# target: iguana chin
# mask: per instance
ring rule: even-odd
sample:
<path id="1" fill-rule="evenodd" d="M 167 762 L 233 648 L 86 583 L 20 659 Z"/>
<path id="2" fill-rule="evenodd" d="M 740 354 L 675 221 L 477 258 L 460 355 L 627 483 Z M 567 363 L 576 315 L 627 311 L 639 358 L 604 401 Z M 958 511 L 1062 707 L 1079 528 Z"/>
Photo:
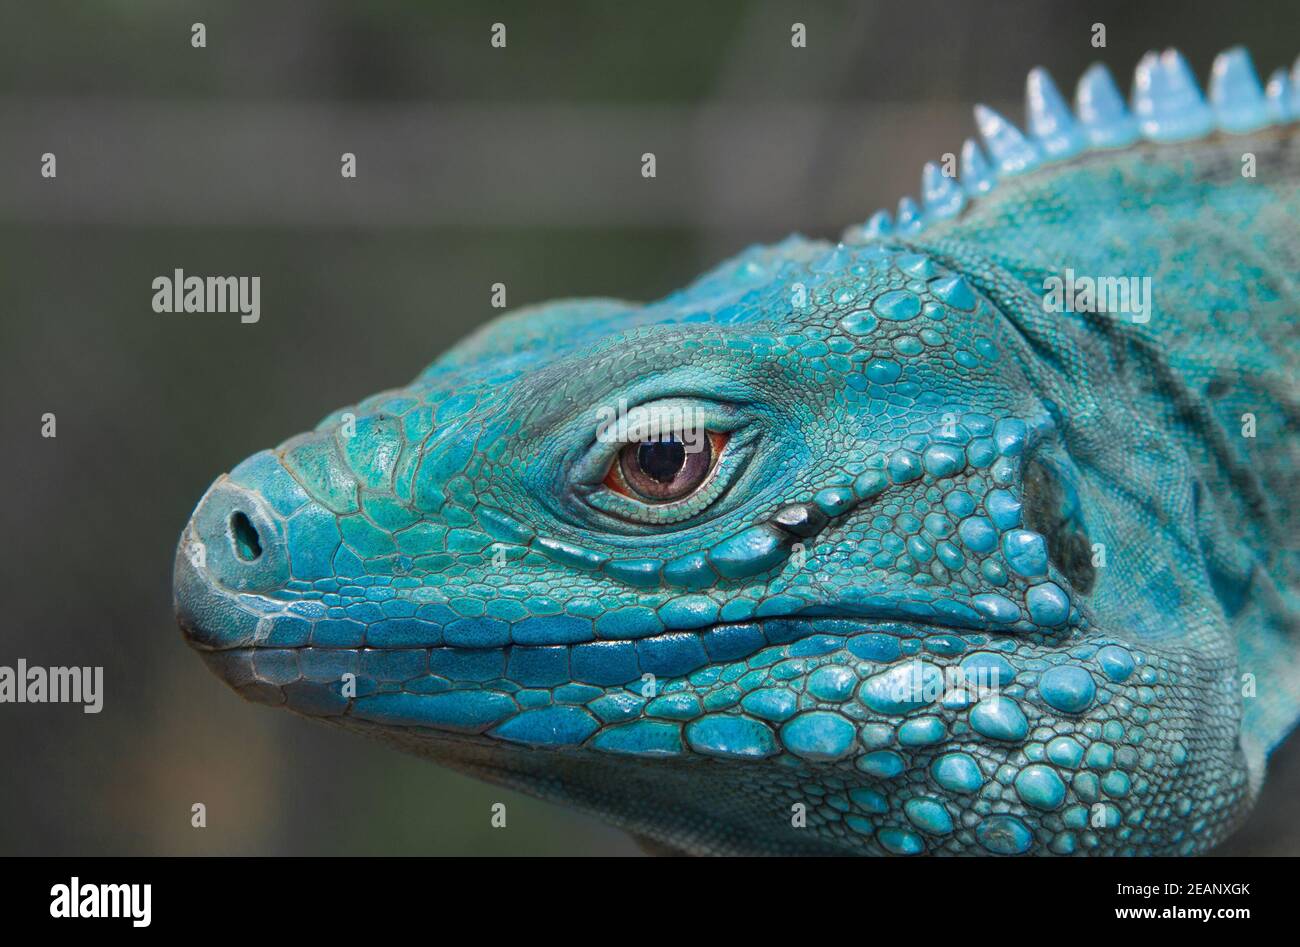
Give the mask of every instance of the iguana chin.
<path id="1" fill-rule="evenodd" d="M 975 111 L 984 146 L 966 141 L 959 180 L 927 164 L 920 204 L 908 198 L 832 243 L 799 237 L 746 251 L 657 303 L 564 299 L 498 319 L 448 351 L 409 386 L 376 394 L 216 479 L 181 535 L 173 577 L 178 623 L 214 671 L 245 697 L 370 734 L 453 768 L 602 816 L 663 850 L 697 853 L 1195 854 L 1223 839 L 1252 805 L 1269 754 L 1300 712 L 1297 610 L 1297 306 L 1300 301 L 1300 67 L 1261 86 L 1246 51 L 1235 47 L 1216 59 L 1207 102 L 1177 52 L 1151 53 L 1138 65 L 1130 110 L 1101 65 L 1082 76 L 1073 113 L 1042 69 L 1029 74 L 1027 134 L 985 107 Z"/>

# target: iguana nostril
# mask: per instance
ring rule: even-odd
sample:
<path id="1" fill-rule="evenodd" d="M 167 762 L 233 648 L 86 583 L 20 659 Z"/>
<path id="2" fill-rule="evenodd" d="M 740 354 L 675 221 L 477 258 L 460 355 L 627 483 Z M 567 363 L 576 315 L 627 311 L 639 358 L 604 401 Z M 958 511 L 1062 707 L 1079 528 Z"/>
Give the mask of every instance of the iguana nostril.
<path id="1" fill-rule="evenodd" d="M 230 533 L 236 554 L 242 561 L 255 562 L 262 555 L 262 549 L 258 533 L 246 514 L 241 511 L 235 511 L 230 518 Z"/>
<path id="2" fill-rule="evenodd" d="M 190 640 L 201 648 L 244 648 L 257 641 L 262 614 L 251 598 L 281 591 L 291 581 L 287 543 L 283 526 L 259 486 L 242 486 L 224 474 L 212 484 L 199 502 L 178 543 L 173 576 L 173 590 L 178 620 Z"/>

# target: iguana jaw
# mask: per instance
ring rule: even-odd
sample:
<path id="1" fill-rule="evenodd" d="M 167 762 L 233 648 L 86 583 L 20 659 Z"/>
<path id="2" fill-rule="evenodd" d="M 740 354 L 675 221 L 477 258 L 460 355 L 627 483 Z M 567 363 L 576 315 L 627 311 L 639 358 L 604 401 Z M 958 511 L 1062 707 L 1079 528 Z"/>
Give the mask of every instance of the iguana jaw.
<path id="1" fill-rule="evenodd" d="M 340 702 L 339 667 L 366 668 L 365 650 L 237 647 L 204 652 L 209 665 L 244 696 L 364 733 L 492 782 L 585 809 L 632 831 L 692 853 L 914 853 L 970 850 L 1013 854 L 1029 850 L 1118 852 L 1147 842 L 1124 825 L 1117 801 L 1217 750 L 1201 731 L 1188 698 L 1202 669 L 1187 667 L 1186 656 L 1116 640 L 1098 631 L 1080 631 L 1070 642 L 942 629 L 921 624 L 809 618 L 804 636 L 710 664 L 684 676 L 600 687 L 558 684 L 552 705 L 525 707 L 531 688 L 508 684 L 509 649 L 450 649 L 469 662 L 494 654 L 499 677 L 455 682 L 412 701 L 386 701 L 374 678 L 357 673 L 358 698 Z M 1242 809 L 1249 789 L 1240 779 L 1216 788 L 1188 782 L 1151 820 L 1183 819 Z M 1171 833 L 1168 850 L 1194 851 L 1227 832 L 1227 822 L 1204 820 L 1199 834 Z M 818 825 L 836 819 L 840 833 L 805 833 L 791 814 L 807 810 Z M 1163 723 L 1157 742 L 1143 742 L 1142 720 L 1158 709 Z M 316 676 L 334 678 L 312 682 L 299 673 L 318 659 Z M 844 809 L 825 808 L 828 795 L 843 799 Z M 1026 774 L 999 786 L 1005 773 Z M 896 790 L 920 785 L 926 794 Z M 379 659 L 399 652 L 371 651 Z"/>
<path id="2" fill-rule="evenodd" d="M 421 715 L 421 699 L 452 689 L 493 691 L 498 697 L 539 687 L 575 686 L 591 692 L 636 692 L 678 679 L 698 679 L 754 658 L 757 653 L 788 646 L 796 652 L 820 648 L 820 642 L 855 641 L 862 659 L 898 658 L 905 650 L 944 652 L 950 642 L 961 640 L 980 644 L 1006 636 L 994 623 L 955 616 L 952 621 L 918 619 L 916 603 L 901 599 L 891 606 L 882 595 L 869 596 L 871 603 L 847 609 L 842 606 L 809 607 L 801 614 L 719 623 L 690 631 L 642 638 L 477 648 L 448 646 L 437 622 L 408 621 L 402 643 L 335 640 L 320 620 L 300 618 L 291 607 L 294 599 L 285 589 L 244 590 L 228 587 L 229 578 L 204 561 L 209 549 L 225 541 L 238 553 L 242 539 L 229 528 L 224 536 L 200 538 L 199 530 L 215 505 L 223 523 L 241 516 L 262 523 L 255 497 L 218 480 L 183 536 L 176 553 L 174 582 L 178 622 L 188 643 L 203 654 L 210 667 L 247 698 L 319 715 L 369 717 L 371 696 L 401 691 L 414 695 L 405 711 L 374 717 L 379 721 L 481 733 L 528 708 L 499 701 L 492 708 L 463 719 Z M 1061 629 L 1042 628 L 1018 633 L 1020 640 L 1040 640 L 1058 646 L 1070 633 Z M 275 558 L 273 533 L 264 529 L 257 535 L 262 555 Z M 605 654 L 613 649 L 624 653 L 627 661 L 612 664 Z"/>

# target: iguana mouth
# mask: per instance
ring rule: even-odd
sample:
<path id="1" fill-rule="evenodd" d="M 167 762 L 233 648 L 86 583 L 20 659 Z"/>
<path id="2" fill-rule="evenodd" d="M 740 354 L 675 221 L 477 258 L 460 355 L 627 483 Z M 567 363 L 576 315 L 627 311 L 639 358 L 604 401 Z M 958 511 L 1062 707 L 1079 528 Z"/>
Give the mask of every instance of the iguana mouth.
<path id="1" fill-rule="evenodd" d="M 624 683 L 646 673 L 674 677 L 710 664 L 743 659 L 765 647 L 788 644 L 816 635 L 843 637 L 867 633 L 904 639 L 938 636 L 1068 636 L 1069 627 L 1028 631 L 951 610 L 941 615 L 926 603 L 878 596 L 863 597 L 850 608 L 812 604 L 797 614 L 768 616 L 634 637 L 606 637 L 575 641 L 539 639 L 480 646 L 448 641 L 447 626 L 426 618 L 349 628 L 345 633 L 334 630 L 329 621 L 305 619 L 292 602 L 227 589 L 205 574 L 179 550 L 176 565 L 177 584 L 189 593 L 176 601 L 178 621 L 189 645 L 201 651 L 387 652 L 421 650 L 440 653 L 509 655 L 547 652 L 564 656 L 563 665 L 574 668 L 574 681 L 602 685 Z M 247 633 L 237 638 L 223 637 L 207 626 L 203 617 L 234 609 L 248 611 Z M 611 653 L 618 648 L 625 654 L 625 672 L 581 677 L 575 668 L 593 663 L 585 656 Z"/>
<path id="2" fill-rule="evenodd" d="M 276 520 L 262 498 L 222 478 L 208 491 L 179 542 L 173 571 L 177 619 L 190 644 L 200 650 L 319 648 L 397 650 L 415 648 L 457 648 L 477 651 L 507 648 L 566 648 L 577 654 L 618 647 L 633 649 L 661 675 L 665 668 L 693 667 L 741 656 L 768 645 L 788 643 L 815 633 L 842 634 L 867 626 L 892 635 L 967 633 L 1053 636 L 1065 633 L 1074 624 L 1067 621 L 1068 598 L 1051 627 L 1039 625 L 997 592 L 976 593 L 965 600 L 926 593 L 919 589 L 849 586 L 833 591 L 834 601 L 811 603 L 773 599 L 771 613 L 730 621 L 716 621 L 720 607 L 709 596 L 685 594 L 672 599 L 673 621 L 660 620 L 660 610 L 640 605 L 624 611 L 638 619 L 616 629 L 594 629 L 592 621 L 565 614 L 543 614 L 512 623 L 488 617 L 458 615 L 450 603 L 413 595 L 402 613 L 386 614 L 362 596 L 359 585 L 351 597 L 290 581 L 283 540 L 276 535 Z M 221 556 L 219 572 L 206 559 Z"/>
<path id="3" fill-rule="evenodd" d="M 352 700 L 382 694 L 436 695 L 455 689 L 477 689 L 486 693 L 533 688 L 587 688 L 591 693 L 637 687 L 646 682 L 692 679 L 711 669 L 743 667 L 765 651 L 782 658 L 810 658 L 841 651 L 861 669 L 906 669 L 909 658 L 940 660 L 991 646 L 992 636 L 927 625 L 878 622 L 868 624 L 842 619 L 783 619 L 708 628 L 695 636 L 699 648 L 687 648 L 678 640 L 666 650 L 636 648 L 634 642 L 596 642 L 594 652 L 579 645 L 534 647 L 517 645 L 482 649 L 442 647 L 390 648 L 252 645 L 200 650 L 211 669 L 247 698 L 326 716 L 353 712 Z M 621 648 L 621 660 L 596 660 L 610 648 Z M 437 722 L 412 716 L 407 725 L 432 725 Z"/>
<path id="4" fill-rule="evenodd" d="M 698 627 L 619 636 L 595 636 L 588 621 L 585 634 L 576 637 L 532 632 L 526 621 L 493 643 L 477 644 L 486 622 L 466 622 L 446 605 L 428 601 L 408 607 L 406 617 L 343 621 L 328 617 L 357 605 L 373 610 L 359 594 L 350 599 L 304 587 L 268 587 L 284 551 L 261 499 L 220 479 L 205 498 L 178 546 L 175 568 L 176 610 L 186 641 L 206 656 L 209 666 L 244 695 L 272 703 L 290 702 L 285 693 L 307 695 L 302 704 L 308 712 L 343 712 L 350 704 L 342 696 L 346 674 L 361 688 L 354 695 L 377 694 L 383 689 L 433 693 L 444 687 L 488 687 L 495 681 L 519 688 L 623 688 L 643 680 L 681 680 L 710 668 L 747 661 L 762 650 L 786 646 L 815 647 L 819 641 L 843 647 L 860 660 L 886 663 L 904 656 L 903 642 L 914 653 L 952 654 L 997 638 L 1031 639 L 1053 645 L 1070 638 L 1077 622 L 1042 628 L 1022 621 L 1012 624 L 961 602 L 854 587 L 838 589 L 836 601 L 802 606 L 797 613 L 767 615 L 734 621 L 701 621 Z M 230 542 L 225 571 L 217 575 L 194 550 L 203 548 L 198 528 L 209 519 Z M 230 588 L 232 574 L 237 585 L 250 574 L 263 588 Z M 716 608 L 707 597 L 699 596 L 701 606 Z"/>

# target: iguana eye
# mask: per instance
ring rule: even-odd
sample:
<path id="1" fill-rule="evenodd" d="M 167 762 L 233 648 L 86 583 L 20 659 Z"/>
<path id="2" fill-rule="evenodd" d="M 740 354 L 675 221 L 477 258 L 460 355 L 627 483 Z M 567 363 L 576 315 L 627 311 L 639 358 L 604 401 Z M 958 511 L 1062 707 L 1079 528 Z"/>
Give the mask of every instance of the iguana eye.
<path id="1" fill-rule="evenodd" d="M 727 442 L 727 435 L 707 432 L 706 436 L 685 442 L 673 435 L 626 444 L 617 453 L 604 480 L 604 485 L 617 494 L 651 504 L 671 503 L 691 496 L 705 484 L 716 469 L 718 460 Z"/>

